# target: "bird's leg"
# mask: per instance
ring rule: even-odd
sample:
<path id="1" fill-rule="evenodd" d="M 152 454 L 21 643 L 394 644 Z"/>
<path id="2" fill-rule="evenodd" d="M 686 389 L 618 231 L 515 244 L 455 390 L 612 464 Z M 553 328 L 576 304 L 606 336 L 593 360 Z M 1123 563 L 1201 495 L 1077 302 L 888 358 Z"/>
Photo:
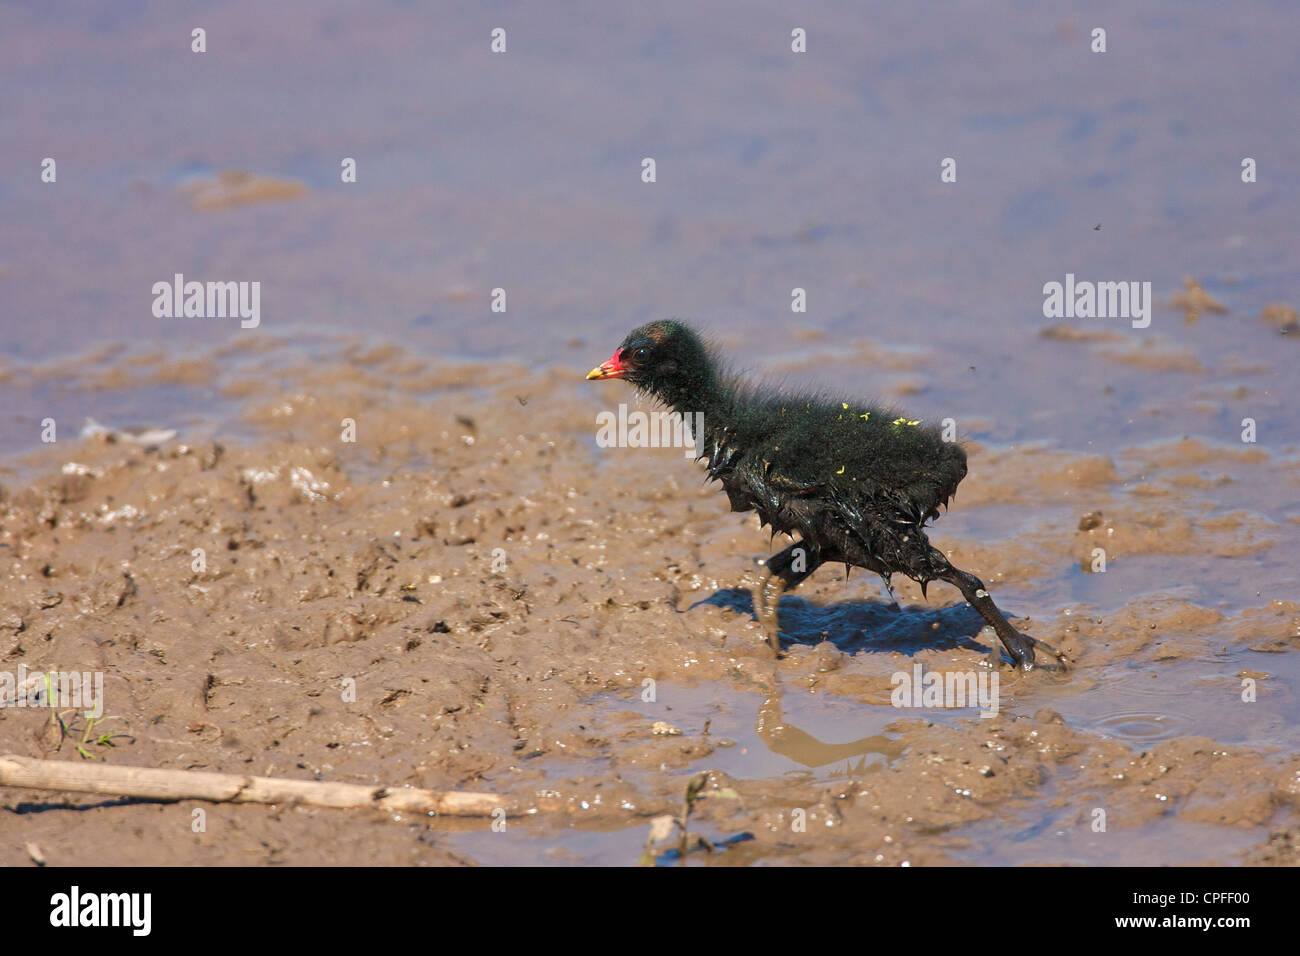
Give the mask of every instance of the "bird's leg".
<path id="1" fill-rule="evenodd" d="M 775 656 L 780 657 L 780 644 L 778 622 L 778 604 L 783 592 L 795 587 L 816 570 L 822 562 L 819 549 L 800 540 L 767 560 L 768 577 L 755 590 L 754 601 L 757 618 L 767 633 L 769 643 Z"/>
<path id="2" fill-rule="evenodd" d="M 787 570 L 793 561 L 793 552 L 801 543 L 796 542 L 777 554 L 759 562 L 767 568 L 767 574 L 764 581 L 753 591 L 755 614 L 760 623 L 765 623 L 768 616 L 768 601 L 769 583 L 774 576 Z"/>
<path id="3" fill-rule="evenodd" d="M 967 600 L 994 630 L 1016 666 L 1029 670 L 1035 666 L 1034 646 L 1038 646 L 1049 652 L 1060 662 L 1064 661 L 1064 656 L 1050 646 L 1016 630 L 997 607 L 980 579 L 951 565 L 944 561 L 945 568 L 938 573 L 936 577 L 956 586 Z M 1051 663 L 1040 665 L 1046 669 L 1057 669 L 1059 664 Z"/>
<path id="4" fill-rule="evenodd" d="M 891 608 L 896 611 L 901 610 L 895 595 L 890 575 L 886 573 L 881 573 L 880 576 L 889 599 Z"/>

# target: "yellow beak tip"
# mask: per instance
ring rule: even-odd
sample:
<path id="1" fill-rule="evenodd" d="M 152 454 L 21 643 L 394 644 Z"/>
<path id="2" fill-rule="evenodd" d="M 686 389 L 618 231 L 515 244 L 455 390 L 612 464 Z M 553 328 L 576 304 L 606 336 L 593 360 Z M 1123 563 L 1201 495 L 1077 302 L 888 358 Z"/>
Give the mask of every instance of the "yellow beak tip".
<path id="1" fill-rule="evenodd" d="M 586 374 L 586 380 L 590 380 L 604 378 L 603 373 L 600 367 L 596 367 Z"/>

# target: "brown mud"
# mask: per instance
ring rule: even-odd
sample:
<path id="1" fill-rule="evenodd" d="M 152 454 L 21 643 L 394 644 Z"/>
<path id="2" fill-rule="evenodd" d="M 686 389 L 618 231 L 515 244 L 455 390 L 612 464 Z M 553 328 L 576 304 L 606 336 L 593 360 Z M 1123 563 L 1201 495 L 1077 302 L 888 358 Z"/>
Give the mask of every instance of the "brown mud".
<path id="1" fill-rule="evenodd" d="M 1295 464 L 1261 449 L 1220 447 L 1194 438 L 1123 448 L 1112 455 L 971 443 L 971 475 L 931 538 L 989 585 L 1002 607 L 1075 662 L 1068 674 L 1001 672 L 1000 713 L 890 706 L 891 676 L 918 663 L 931 670 L 981 671 L 989 643 L 955 590 L 896 581 L 901 612 L 890 609 L 875 578 L 824 569 L 781 604 L 788 656 L 772 661 L 747 594 L 771 545 L 752 517 L 734 515 L 681 449 L 597 448 L 595 413 L 634 400 L 630 389 L 581 383 L 583 348 L 570 370 L 530 371 L 522 365 L 432 363 L 398 349 L 350 344 L 315 357 L 216 375 L 221 352 L 177 363 L 156 354 L 117 364 L 129 380 L 104 381 L 93 367 L 83 372 L 88 389 L 211 376 L 212 392 L 239 409 L 218 438 L 185 430 L 152 448 L 111 429 L 71 436 L 0 471 L 0 669 L 103 671 L 106 713 L 83 746 L 94 759 L 137 765 L 504 793 L 528 812 L 506 825 L 307 808 L 141 803 L 0 788 L 0 865 L 27 864 L 30 842 L 53 864 L 269 864 L 636 863 L 653 816 L 677 812 L 692 774 L 713 771 L 689 827 L 720 845 L 691 861 L 818 864 L 1067 863 L 1295 863 L 1300 782 L 1295 706 L 1300 609 L 1288 584 L 1296 517 L 1283 527 L 1248 506 L 1250 488 L 1296 488 Z M 66 736 L 46 708 L 0 708 L 3 750 L 74 760 L 86 720 L 65 710 Z M 1095 546 L 1106 548 L 1108 570 L 1090 574 Z M 1170 555 L 1184 562 L 1177 580 L 1161 573 Z M 356 421 L 356 442 L 340 440 L 344 419 Z M 1243 678 L 1254 678 L 1257 700 L 1243 702 Z M 206 831 L 192 831 L 195 808 L 206 810 Z M 929 362 L 907 363 L 924 382 Z"/>

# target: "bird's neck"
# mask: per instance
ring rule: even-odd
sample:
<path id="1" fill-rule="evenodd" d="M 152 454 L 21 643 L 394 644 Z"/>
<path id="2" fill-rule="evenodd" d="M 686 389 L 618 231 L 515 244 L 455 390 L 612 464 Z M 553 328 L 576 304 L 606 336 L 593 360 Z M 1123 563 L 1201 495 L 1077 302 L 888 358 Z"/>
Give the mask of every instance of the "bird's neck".
<path id="1" fill-rule="evenodd" d="M 710 369 L 693 380 L 676 385 L 658 394 L 659 399 L 674 411 L 693 422 L 701 415 L 706 434 L 725 429 L 732 419 L 735 400 L 735 386 Z"/>

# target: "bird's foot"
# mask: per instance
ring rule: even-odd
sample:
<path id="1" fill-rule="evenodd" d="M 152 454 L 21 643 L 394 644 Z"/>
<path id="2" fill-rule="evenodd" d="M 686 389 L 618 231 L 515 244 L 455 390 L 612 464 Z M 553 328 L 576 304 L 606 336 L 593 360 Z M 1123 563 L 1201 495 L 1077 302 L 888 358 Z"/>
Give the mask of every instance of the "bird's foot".
<path id="1" fill-rule="evenodd" d="M 1045 651 L 1050 657 L 1036 665 L 1031 662 L 1031 666 L 1036 666 L 1041 669 L 1051 671 L 1064 671 L 1069 669 L 1070 663 L 1066 655 L 1047 643 L 1020 632 L 1017 632 L 1035 647 Z"/>
<path id="2" fill-rule="evenodd" d="M 1001 644 L 993 642 L 989 655 L 989 665 L 997 668 L 1002 663 L 1002 646 L 1004 646 L 1015 667 L 1026 671 L 1037 669 L 1052 671 L 1062 671 L 1068 668 L 1068 658 L 1052 646 L 1029 635 L 1009 627 L 1007 632 L 997 634 Z M 1036 657 L 1034 649 L 1038 647 L 1050 655 L 1049 659 L 1040 661 Z"/>

